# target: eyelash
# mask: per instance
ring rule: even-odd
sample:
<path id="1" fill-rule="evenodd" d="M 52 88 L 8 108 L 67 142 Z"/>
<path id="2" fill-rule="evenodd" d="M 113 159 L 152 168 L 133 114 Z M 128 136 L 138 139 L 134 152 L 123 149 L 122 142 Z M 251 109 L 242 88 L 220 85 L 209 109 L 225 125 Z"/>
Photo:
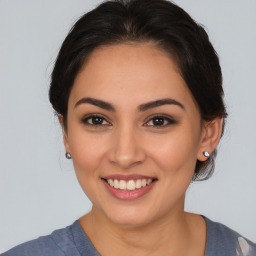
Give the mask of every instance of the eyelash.
<path id="1" fill-rule="evenodd" d="M 163 128 L 170 125 L 178 123 L 173 119 L 171 118 L 161 114 L 155 114 L 157 115 L 150 116 L 147 122 L 146 123 L 146 124 L 150 122 L 152 122 L 157 119 L 162 119 L 165 124 L 161 125 L 145 125 L 147 126 L 151 126 L 155 128 Z M 167 121 L 167 125 L 166 123 Z"/>
<path id="2" fill-rule="evenodd" d="M 101 115 L 99 114 L 89 114 L 91 115 L 87 116 L 81 120 L 84 125 L 85 123 L 85 125 L 97 128 L 102 128 L 102 126 L 110 126 L 109 122 Z M 153 122 L 153 120 L 158 119 L 162 119 L 164 122 L 165 124 L 167 121 L 167 124 L 159 125 L 142 125 L 145 126 L 151 126 L 155 128 L 163 128 L 170 125 L 178 123 L 175 120 L 169 117 L 167 117 L 161 114 L 157 114 L 155 115 L 150 117 L 146 123 L 145 124 L 149 123 L 150 121 Z M 88 121 L 93 118 L 97 118 L 103 120 L 101 121 L 106 122 L 109 124 L 97 124 L 89 123 Z"/>
<path id="3" fill-rule="evenodd" d="M 97 128 L 101 128 L 101 126 L 109 126 L 109 124 L 95 124 L 87 122 L 89 121 L 89 120 L 94 118 L 98 118 L 103 120 L 103 122 L 105 121 L 109 123 L 102 115 L 96 114 L 90 114 L 90 115 L 85 117 L 85 118 L 82 119 L 82 123 L 88 126 L 91 126 Z"/>

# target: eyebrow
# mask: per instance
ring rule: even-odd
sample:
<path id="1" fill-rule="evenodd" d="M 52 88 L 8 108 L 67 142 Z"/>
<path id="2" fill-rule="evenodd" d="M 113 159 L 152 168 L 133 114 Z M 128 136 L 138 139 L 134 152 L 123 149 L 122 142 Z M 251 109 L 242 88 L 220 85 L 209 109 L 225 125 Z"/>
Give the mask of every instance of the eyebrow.
<path id="1" fill-rule="evenodd" d="M 169 98 L 164 98 L 166 99 L 161 99 L 153 101 L 143 104 L 141 104 L 138 108 L 139 111 L 145 111 L 152 108 L 164 105 L 174 105 L 178 106 L 184 110 L 185 110 L 185 107 L 179 102 L 173 99 Z"/>
<path id="2" fill-rule="evenodd" d="M 178 106 L 184 110 L 185 110 L 185 107 L 179 102 L 173 99 L 169 98 L 164 98 L 166 99 L 161 99 L 142 104 L 138 106 L 138 110 L 141 112 L 145 111 L 152 108 L 158 107 L 164 105 L 174 105 Z M 88 98 L 83 98 L 78 101 L 75 105 L 75 109 L 79 105 L 88 103 L 101 108 L 107 110 L 115 112 L 116 110 L 114 106 L 110 103 L 98 99 L 87 97 Z"/>
<path id="3" fill-rule="evenodd" d="M 90 104 L 100 107 L 100 108 L 112 111 L 116 111 L 113 105 L 104 101 L 98 99 L 87 97 L 88 98 L 84 98 L 80 99 L 75 105 L 75 108 L 80 105 L 83 104 L 87 103 Z"/>

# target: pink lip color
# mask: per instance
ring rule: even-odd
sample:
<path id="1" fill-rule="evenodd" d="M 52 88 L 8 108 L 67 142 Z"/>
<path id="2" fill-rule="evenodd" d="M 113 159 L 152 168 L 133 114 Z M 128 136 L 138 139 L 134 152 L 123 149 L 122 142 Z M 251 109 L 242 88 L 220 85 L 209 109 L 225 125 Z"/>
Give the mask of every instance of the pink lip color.
<path id="1" fill-rule="evenodd" d="M 103 182 L 106 188 L 110 193 L 113 196 L 118 199 L 123 200 L 134 200 L 140 198 L 150 191 L 150 190 L 153 186 L 156 183 L 154 182 L 144 187 L 130 191 L 128 190 L 123 190 L 117 189 L 113 187 L 111 187 L 108 183 L 103 180 Z"/>

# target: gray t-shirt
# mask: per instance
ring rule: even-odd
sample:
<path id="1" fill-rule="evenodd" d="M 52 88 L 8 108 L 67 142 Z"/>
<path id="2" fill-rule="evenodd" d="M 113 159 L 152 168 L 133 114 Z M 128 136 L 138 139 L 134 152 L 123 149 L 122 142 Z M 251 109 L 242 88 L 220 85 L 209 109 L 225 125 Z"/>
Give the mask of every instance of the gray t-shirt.
<path id="1" fill-rule="evenodd" d="M 87 236 L 77 220 L 73 224 L 65 228 L 54 231 L 51 235 L 39 237 L 39 238 L 17 246 L 1 255 L 2 256 L 75 256 L 100 256 Z M 205 256 L 256 256 L 256 245 L 250 241 L 224 225 L 210 220 L 204 216 L 207 226 L 207 239 Z"/>

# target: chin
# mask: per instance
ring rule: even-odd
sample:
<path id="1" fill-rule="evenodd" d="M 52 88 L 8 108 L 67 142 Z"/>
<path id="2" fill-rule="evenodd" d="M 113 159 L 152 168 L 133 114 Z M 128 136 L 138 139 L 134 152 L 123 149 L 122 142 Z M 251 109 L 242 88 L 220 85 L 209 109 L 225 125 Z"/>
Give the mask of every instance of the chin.
<path id="1" fill-rule="evenodd" d="M 139 209 L 126 207 L 123 209 L 118 209 L 115 211 L 112 210 L 111 212 L 105 212 L 105 216 L 114 224 L 122 226 L 137 227 L 146 225 L 150 223 L 154 220 L 154 217 L 146 210 L 143 211 Z"/>

